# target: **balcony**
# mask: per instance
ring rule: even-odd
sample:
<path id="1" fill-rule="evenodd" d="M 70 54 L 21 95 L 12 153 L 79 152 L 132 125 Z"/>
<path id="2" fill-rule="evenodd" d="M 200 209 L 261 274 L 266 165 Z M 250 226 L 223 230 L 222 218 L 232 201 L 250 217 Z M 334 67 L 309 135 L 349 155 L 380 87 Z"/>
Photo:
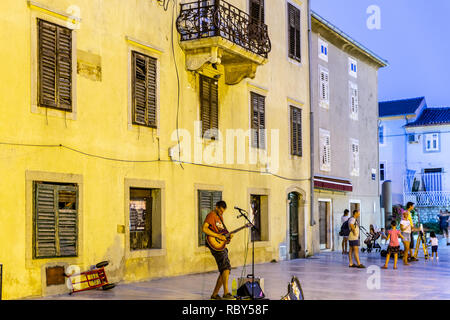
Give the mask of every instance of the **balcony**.
<path id="1" fill-rule="evenodd" d="M 266 63 L 271 47 L 267 26 L 238 8 L 222 0 L 207 0 L 203 1 L 197 1 L 181 4 L 181 10 L 176 22 L 177 29 L 180 35 L 180 45 L 186 56 L 186 68 L 191 71 L 197 71 L 207 64 L 223 65 L 225 74 L 225 82 L 230 85 L 239 83 L 242 79 L 255 77 L 257 67 Z"/>
<path id="2" fill-rule="evenodd" d="M 427 172 L 417 173 L 413 170 L 408 170 L 407 174 L 403 177 L 404 181 L 403 188 L 404 202 L 414 202 L 416 206 L 423 207 L 445 207 L 450 206 L 450 189 L 447 184 L 447 176 L 446 172 Z"/>

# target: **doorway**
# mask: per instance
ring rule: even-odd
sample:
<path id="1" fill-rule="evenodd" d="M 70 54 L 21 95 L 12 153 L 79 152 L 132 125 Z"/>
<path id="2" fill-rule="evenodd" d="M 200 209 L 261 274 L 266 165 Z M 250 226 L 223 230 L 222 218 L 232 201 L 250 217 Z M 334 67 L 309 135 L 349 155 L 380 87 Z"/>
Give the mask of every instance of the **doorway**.
<path id="1" fill-rule="evenodd" d="M 361 204 L 359 200 L 350 200 L 350 216 L 354 215 L 353 214 L 353 211 L 356 210 L 360 211 L 360 208 Z M 359 225 L 361 225 L 361 213 L 359 217 L 357 220 Z"/>
<path id="2" fill-rule="evenodd" d="M 319 199 L 318 203 L 319 207 L 319 223 L 320 245 L 320 250 L 328 249 L 332 249 L 332 227 L 331 204 L 331 200 L 329 199 L 323 200 Z"/>
<path id="3" fill-rule="evenodd" d="M 299 253 L 301 249 L 299 241 L 300 240 L 299 233 L 299 201 L 300 195 L 296 192 L 292 192 L 288 194 L 289 206 L 289 251 L 290 259 L 295 259 L 299 258 Z"/>

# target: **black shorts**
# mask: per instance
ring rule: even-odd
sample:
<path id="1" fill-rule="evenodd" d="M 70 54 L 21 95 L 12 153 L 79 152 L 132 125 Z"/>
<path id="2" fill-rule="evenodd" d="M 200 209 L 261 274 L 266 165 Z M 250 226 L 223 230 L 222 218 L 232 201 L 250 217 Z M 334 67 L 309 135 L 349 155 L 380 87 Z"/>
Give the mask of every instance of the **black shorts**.
<path id="1" fill-rule="evenodd" d="M 356 247 L 354 246 L 359 247 L 360 245 L 360 241 L 358 240 L 349 240 L 349 246 L 352 247 Z"/>
<path id="2" fill-rule="evenodd" d="M 430 247 L 432 248 L 432 253 L 437 253 L 438 247 L 439 246 L 434 246 Z"/>
<path id="3" fill-rule="evenodd" d="M 388 253 L 393 254 L 398 254 L 399 252 L 400 246 L 389 246 L 388 249 Z"/>
<path id="4" fill-rule="evenodd" d="M 207 243 L 207 247 L 210 249 L 211 253 L 215 259 L 218 267 L 219 272 L 221 273 L 226 270 L 231 270 L 231 266 L 230 261 L 228 257 L 228 249 L 226 248 L 222 251 L 217 251 L 213 250 Z"/>

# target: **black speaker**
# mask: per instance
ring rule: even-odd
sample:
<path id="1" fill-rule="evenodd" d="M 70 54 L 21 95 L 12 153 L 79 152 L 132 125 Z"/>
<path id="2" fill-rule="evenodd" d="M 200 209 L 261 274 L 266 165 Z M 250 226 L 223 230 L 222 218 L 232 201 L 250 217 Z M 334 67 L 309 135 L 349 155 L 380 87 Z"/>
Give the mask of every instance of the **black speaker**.
<path id="1" fill-rule="evenodd" d="M 265 298 L 265 295 L 262 290 L 259 284 L 260 283 L 256 281 L 252 283 L 252 281 L 246 281 L 237 291 L 237 295 L 240 297 L 252 297 L 252 295 L 254 299 L 261 299 Z"/>

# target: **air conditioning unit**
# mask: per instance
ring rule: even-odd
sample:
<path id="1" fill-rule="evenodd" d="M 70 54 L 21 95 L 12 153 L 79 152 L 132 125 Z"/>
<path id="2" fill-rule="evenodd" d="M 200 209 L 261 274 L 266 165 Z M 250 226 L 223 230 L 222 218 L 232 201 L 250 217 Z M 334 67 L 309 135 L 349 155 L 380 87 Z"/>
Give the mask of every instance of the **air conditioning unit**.
<path id="1" fill-rule="evenodd" d="M 408 142 L 411 143 L 418 143 L 419 141 L 419 135 L 412 133 L 414 134 L 408 134 Z"/>

